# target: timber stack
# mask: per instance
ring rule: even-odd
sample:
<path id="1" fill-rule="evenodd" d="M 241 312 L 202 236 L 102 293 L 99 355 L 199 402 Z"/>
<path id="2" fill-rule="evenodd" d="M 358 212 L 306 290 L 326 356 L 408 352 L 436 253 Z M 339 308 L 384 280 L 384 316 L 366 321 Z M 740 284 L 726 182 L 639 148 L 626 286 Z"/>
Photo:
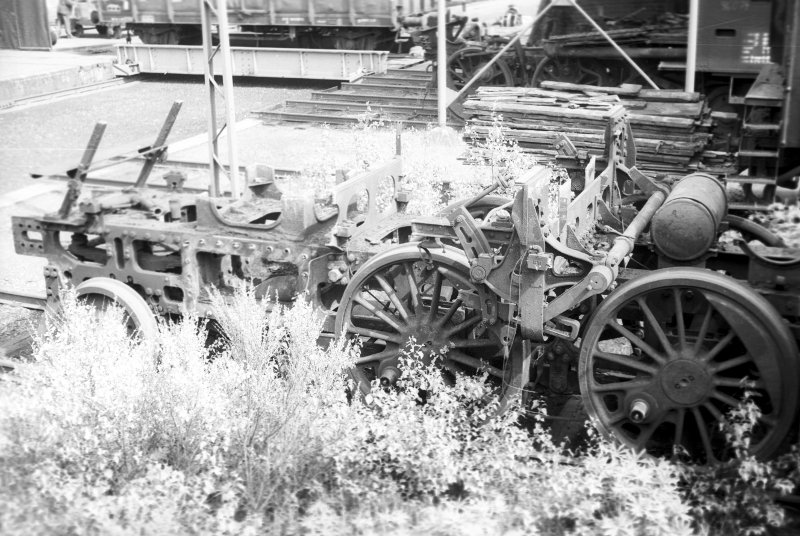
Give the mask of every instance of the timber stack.
<path id="1" fill-rule="evenodd" d="M 626 110 L 636 143 L 638 168 L 660 175 L 684 175 L 689 169 L 704 169 L 703 157 L 712 140 L 710 111 L 698 93 L 669 90 L 644 89 L 641 85 L 625 84 L 619 87 L 601 87 L 548 81 L 535 88 L 480 87 L 463 105 L 471 139 L 479 141 L 485 139 L 498 119 L 502 117 L 502 126 L 505 136 L 516 141 L 522 150 L 549 158 L 556 156 L 555 142 L 560 133 L 566 134 L 578 150 L 585 150 L 590 154 L 602 156 L 604 149 L 604 136 L 609 114 L 614 107 L 623 106 Z"/>

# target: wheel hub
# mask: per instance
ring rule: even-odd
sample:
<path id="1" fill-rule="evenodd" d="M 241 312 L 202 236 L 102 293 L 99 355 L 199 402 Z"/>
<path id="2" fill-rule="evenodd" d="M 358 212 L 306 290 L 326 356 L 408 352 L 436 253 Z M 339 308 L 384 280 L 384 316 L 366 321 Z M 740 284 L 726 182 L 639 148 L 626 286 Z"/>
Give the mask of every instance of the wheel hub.
<path id="1" fill-rule="evenodd" d="M 707 396 L 711 389 L 711 377 L 707 371 L 705 366 L 694 361 L 686 359 L 679 359 L 666 364 L 660 376 L 661 385 L 667 397 L 673 402 L 682 406 L 693 406 L 698 404 Z"/>

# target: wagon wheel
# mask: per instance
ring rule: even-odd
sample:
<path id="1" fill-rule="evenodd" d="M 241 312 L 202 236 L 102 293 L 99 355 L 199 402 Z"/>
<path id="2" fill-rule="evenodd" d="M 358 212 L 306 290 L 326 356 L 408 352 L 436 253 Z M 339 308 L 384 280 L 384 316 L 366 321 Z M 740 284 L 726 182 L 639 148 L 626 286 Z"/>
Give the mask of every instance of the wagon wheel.
<path id="1" fill-rule="evenodd" d="M 357 359 L 352 375 L 362 394 L 369 394 L 374 379 L 387 389 L 399 379 L 398 362 L 402 352 L 412 338 L 421 346 L 425 364 L 434 360 L 451 380 L 456 373 L 477 374 L 488 372 L 490 381 L 497 385 L 501 412 L 521 385 L 521 375 L 511 373 L 513 366 L 504 367 L 503 345 L 497 331 L 481 324 L 480 300 L 476 300 L 478 287 L 469 281 L 467 260 L 462 251 L 446 246 L 428 250 L 416 243 L 409 243 L 373 257 L 356 274 L 344 293 L 336 318 L 336 333 L 358 338 L 361 342 L 361 356 Z"/>
<path id="2" fill-rule="evenodd" d="M 750 449 L 757 457 L 767 458 L 779 451 L 791 432 L 796 413 L 799 369 L 796 344 L 780 316 L 764 298 L 727 276 L 697 268 L 675 268 L 657 271 L 623 284 L 597 308 L 587 327 L 580 352 L 579 377 L 584 404 L 602 432 L 635 449 L 662 456 L 680 454 L 696 461 L 711 463 L 729 458 L 732 454 L 719 425 L 727 414 L 749 398 L 762 413 L 752 431 Z"/>
<path id="3" fill-rule="evenodd" d="M 447 60 L 448 86 L 459 91 L 489 62 L 493 55 L 478 47 L 466 47 L 458 50 L 449 56 Z M 514 76 L 512 70 L 501 57 L 475 82 L 474 87 L 485 86 L 514 86 Z"/>
<path id="4" fill-rule="evenodd" d="M 139 336 L 144 340 L 154 340 L 158 331 L 157 322 L 151 310 L 143 298 L 132 288 L 118 280 L 102 277 L 94 277 L 79 284 L 76 288 L 78 298 L 102 311 L 114 304 L 120 306 L 124 311 L 123 319 L 129 332 L 132 336 Z"/>

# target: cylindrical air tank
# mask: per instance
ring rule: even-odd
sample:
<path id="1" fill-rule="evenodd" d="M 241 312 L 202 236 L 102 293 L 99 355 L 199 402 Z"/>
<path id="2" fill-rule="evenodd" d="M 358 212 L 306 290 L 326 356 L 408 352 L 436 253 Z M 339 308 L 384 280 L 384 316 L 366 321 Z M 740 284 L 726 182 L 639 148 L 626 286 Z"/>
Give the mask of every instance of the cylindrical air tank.
<path id="1" fill-rule="evenodd" d="M 694 173 L 683 178 L 674 186 L 664 203 L 655 214 L 651 222 L 651 235 L 658 252 L 669 259 L 679 262 L 688 262 L 696 260 L 705 254 L 715 242 L 719 227 L 727 211 L 727 199 L 724 184 L 711 175 L 703 173 Z"/>

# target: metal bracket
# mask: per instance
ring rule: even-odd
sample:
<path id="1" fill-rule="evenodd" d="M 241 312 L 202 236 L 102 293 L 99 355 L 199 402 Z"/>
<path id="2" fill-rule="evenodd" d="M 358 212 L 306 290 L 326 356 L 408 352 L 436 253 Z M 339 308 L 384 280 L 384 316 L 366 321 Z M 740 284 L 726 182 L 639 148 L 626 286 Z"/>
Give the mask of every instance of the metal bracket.
<path id="1" fill-rule="evenodd" d="M 622 174 L 629 179 L 641 190 L 647 195 L 651 195 L 656 192 L 661 191 L 665 192 L 667 195 L 669 192 L 669 187 L 663 184 L 658 183 L 640 171 L 634 166 L 629 168 L 622 164 L 618 164 L 616 169 L 618 174 Z"/>
<path id="2" fill-rule="evenodd" d="M 486 237 L 464 205 L 460 205 L 454 208 L 448 216 L 457 237 L 470 263 L 470 275 L 476 282 L 483 282 L 497 265 L 493 251 Z"/>

